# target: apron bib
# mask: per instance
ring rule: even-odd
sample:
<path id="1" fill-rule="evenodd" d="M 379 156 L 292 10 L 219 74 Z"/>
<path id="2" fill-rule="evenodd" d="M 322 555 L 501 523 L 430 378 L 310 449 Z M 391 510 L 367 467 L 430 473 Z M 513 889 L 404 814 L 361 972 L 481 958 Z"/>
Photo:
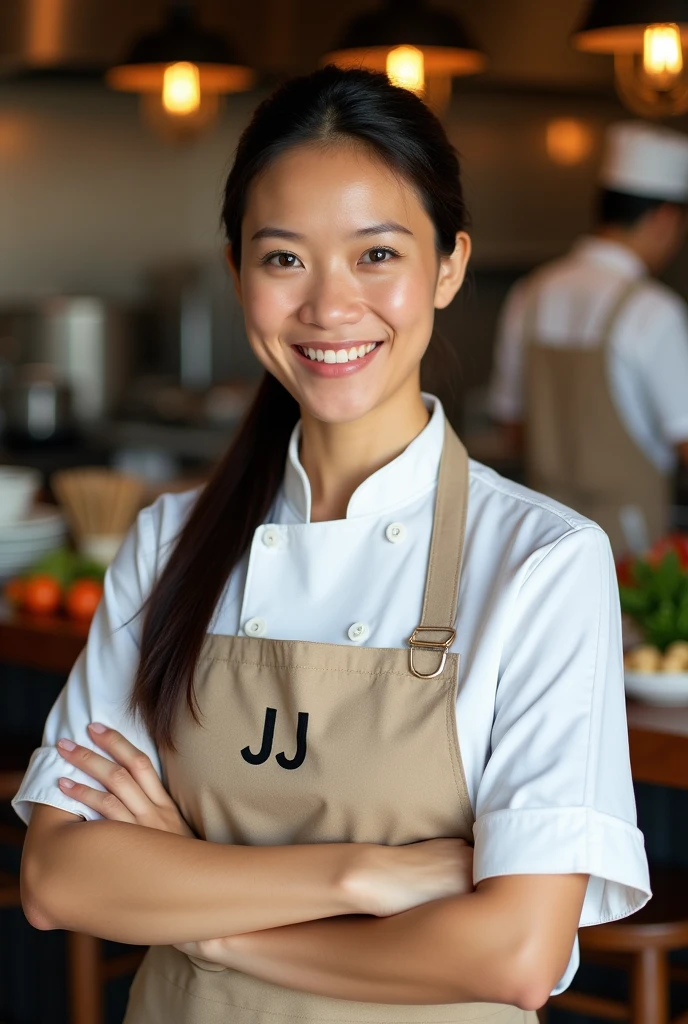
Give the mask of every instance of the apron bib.
<path id="1" fill-rule="evenodd" d="M 176 751 L 162 754 L 166 783 L 187 821 L 200 837 L 215 842 L 257 846 L 341 842 L 399 845 L 439 837 L 459 837 L 472 842 L 473 817 L 462 767 L 456 725 L 459 655 L 452 653 L 468 493 L 468 460 L 462 444 L 447 426 L 439 476 L 432 541 L 421 623 L 404 649 L 383 649 L 209 634 L 199 660 L 195 682 L 201 725 L 182 707 L 175 729 Z M 537 1016 L 503 1004 L 393 1005 L 334 999 L 289 989 L 189 957 L 169 946 L 151 948 L 133 984 L 125 1024 L 281 1024 L 338 1022 L 412 1024 L 489 1020 L 497 1024 L 535 1024 Z"/>
<path id="2" fill-rule="evenodd" d="M 630 536 L 637 535 L 641 546 L 652 543 L 669 531 L 670 483 L 630 436 L 616 409 L 608 384 L 608 356 L 610 339 L 617 320 L 626 304 L 643 283 L 635 281 L 623 290 L 607 318 L 599 345 L 592 347 L 556 347 L 540 343 L 535 332 L 536 301 L 531 302 L 526 321 L 527 458 L 528 484 L 598 523 L 608 535 L 616 556 L 628 553 Z"/>

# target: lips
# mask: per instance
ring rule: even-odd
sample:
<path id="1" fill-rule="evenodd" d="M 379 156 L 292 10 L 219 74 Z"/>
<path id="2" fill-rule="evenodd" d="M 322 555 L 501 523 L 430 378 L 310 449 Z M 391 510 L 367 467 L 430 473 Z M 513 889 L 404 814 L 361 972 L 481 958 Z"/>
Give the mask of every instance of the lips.
<path id="1" fill-rule="evenodd" d="M 368 366 L 383 346 L 383 342 L 363 342 L 356 344 L 352 342 L 334 344 L 324 347 L 317 347 L 313 345 L 293 345 L 292 349 L 298 362 L 313 376 L 326 378 L 338 378 L 358 373 Z"/>
<path id="2" fill-rule="evenodd" d="M 343 364 L 365 358 L 381 343 L 371 342 L 349 347 L 331 347 L 321 348 L 310 346 L 294 346 L 300 354 L 311 361 L 330 364 Z"/>

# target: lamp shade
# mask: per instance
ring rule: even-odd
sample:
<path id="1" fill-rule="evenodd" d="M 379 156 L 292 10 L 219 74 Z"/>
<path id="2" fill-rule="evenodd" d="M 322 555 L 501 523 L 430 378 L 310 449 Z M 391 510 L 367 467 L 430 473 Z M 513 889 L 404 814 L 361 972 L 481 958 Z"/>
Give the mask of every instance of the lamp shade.
<path id="1" fill-rule="evenodd" d="M 342 66 L 363 66 L 382 71 L 386 70 L 386 57 L 391 48 L 407 45 L 422 49 L 427 75 L 457 76 L 475 73 L 483 69 L 486 63 L 485 55 L 476 44 L 464 27 L 453 14 L 428 7 L 420 0 L 386 0 L 379 10 L 360 16 L 352 21 L 333 50 L 323 58 L 323 63 L 332 63 Z"/>
<path id="2" fill-rule="evenodd" d="M 224 37 L 203 29 L 193 18 L 190 8 L 183 4 L 172 4 L 168 20 L 159 31 L 143 37 L 135 44 L 125 61 L 109 69 L 105 78 L 111 87 L 118 90 L 140 92 L 157 92 L 162 89 L 165 69 L 173 63 L 189 62 L 198 68 L 201 89 L 218 93 L 241 91 L 251 88 L 256 78 L 252 69 L 240 63 Z"/>
<path id="3" fill-rule="evenodd" d="M 678 25 L 683 45 L 688 44 L 688 0 L 594 0 L 581 24 L 572 34 L 572 41 L 579 50 L 596 53 L 637 53 L 642 51 L 644 32 L 648 25 L 666 23 Z"/>

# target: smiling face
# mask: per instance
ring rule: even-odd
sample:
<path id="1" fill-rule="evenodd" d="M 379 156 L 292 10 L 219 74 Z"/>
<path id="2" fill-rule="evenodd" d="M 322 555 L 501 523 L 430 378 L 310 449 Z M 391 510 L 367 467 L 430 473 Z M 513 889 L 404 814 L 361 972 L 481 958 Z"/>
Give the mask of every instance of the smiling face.
<path id="1" fill-rule="evenodd" d="M 242 264 L 236 279 L 250 343 L 259 360 L 291 393 L 305 413 L 327 423 L 348 422 L 361 418 L 404 389 L 417 397 L 420 385 L 420 362 L 431 335 L 435 308 L 447 306 L 460 286 L 470 250 L 468 237 L 460 232 L 452 257 L 438 257 L 434 226 L 414 190 L 365 149 L 350 143 L 333 146 L 304 146 L 287 151 L 251 184 L 242 226 Z"/>

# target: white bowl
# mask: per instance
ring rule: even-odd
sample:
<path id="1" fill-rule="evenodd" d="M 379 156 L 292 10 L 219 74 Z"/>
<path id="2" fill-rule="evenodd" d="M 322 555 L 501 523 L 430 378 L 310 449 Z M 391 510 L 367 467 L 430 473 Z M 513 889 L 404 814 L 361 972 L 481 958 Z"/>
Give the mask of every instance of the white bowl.
<path id="1" fill-rule="evenodd" d="M 688 706 L 688 672 L 674 673 L 653 673 L 625 670 L 625 688 L 627 695 L 648 704 L 660 706 Z"/>
<path id="2" fill-rule="evenodd" d="M 21 520 L 9 523 L 0 522 L 0 545 L 12 545 L 30 538 L 45 537 L 62 533 L 65 529 L 63 513 L 55 506 L 37 503 Z"/>
<path id="3" fill-rule="evenodd" d="M 35 496 L 41 486 L 41 475 L 39 471 L 28 467 L 0 466 L 0 525 L 15 523 L 21 521 L 29 512 Z"/>

